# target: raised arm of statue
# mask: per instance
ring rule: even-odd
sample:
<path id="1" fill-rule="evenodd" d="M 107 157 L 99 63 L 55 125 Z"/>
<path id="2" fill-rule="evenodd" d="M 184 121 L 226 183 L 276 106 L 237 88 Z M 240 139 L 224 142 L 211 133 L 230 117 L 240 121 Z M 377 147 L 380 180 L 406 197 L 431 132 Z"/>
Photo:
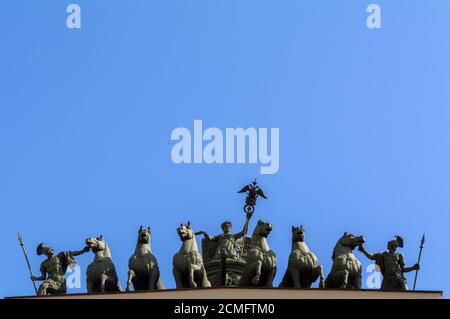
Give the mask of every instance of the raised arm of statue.
<path id="1" fill-rule="evenodd" d="M 234 238 L 237 239 L 238 239 L 246 235 L 248 231 L 249 222 L 252 216 L 252 213 L 247 213 L 246 217 L 246 221 L 245 223 L 242 231 L 233 235 Z"/>
<path id="2" fill-rule="evenodd" d="M 361 244 L 358 248 L 358 250 L 364 254 L 368 259 L 373 260 L 377 260 L 379 258 L 379 254 L 371 254 L 367 251 L 365 249 Z"/>
<path id="3" fill-rule="evenodd" d="M 211 236 L 207 233 L 206 232 L 201 230 L 201 231 L 196 232 L 195 235 L 203 235 L 205 239 L 206 238 L 208 240 L 216 240 L 216 237 L 215 236 Z"/>
<path id="4" fill-rule="evenodd" d="M 90 250 L 89 246 L 87 246 L 82 249 L 83 250 L 77 251 L 73 251 L 71 252 L 72 256 L 78 256 L 82 254 L 90 251 Z"/>

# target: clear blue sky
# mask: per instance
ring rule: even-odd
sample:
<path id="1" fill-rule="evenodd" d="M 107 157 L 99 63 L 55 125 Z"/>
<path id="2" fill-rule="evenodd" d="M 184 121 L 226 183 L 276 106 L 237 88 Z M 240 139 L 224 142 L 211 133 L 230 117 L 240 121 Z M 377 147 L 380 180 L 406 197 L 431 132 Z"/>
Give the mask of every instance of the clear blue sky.
<path id="1" fill-rule="evenodd" d="M 366 236 L 368 251 L 381 251 L 397 233 L 405 239 L 406 247 L 402 250 L 410 266 L 417 260 L 419 240 L 424 232 L 427 240 L 417 288 L 449 291 L 450 156 L 450 2 L 445 0 L 349 1 L 229 1 L 150 1 L 28 1 L 10 0 L 0 2 L 0 199 L 2 252 L 0 296 L 33 294 L 26 265 L 17 241 L 17 232 L 22 231 L 35 273 L 43 257 L 36 256 L 35 247 L 40 241 L 53 245 L 56 251 L 82 249 L 86 237 L 103 234 L 110 246 L 121 281 L 125 283 L 128 257 L 133 253 L 139 224 L 152 226 L 153 250 L 159 261 L 165 286 L 173 288 L 172 257 L 180 245 L 175 229 L 180 222 L 190 220 L 195 228 L 219 234 L 222 220 L 231 219 L 237 232 L 245 221 L 242 209 L 243 196 L 235 192 L 256 176 L 270 199 L 259 202 L 251 228 L 259 217 L 270 220 L 275 227 L 268 241 L 278 257 L 277 285 L 286 268 L 290 247 L 290 225 L 306 225 L 308 244 L 329 273 L 333 245 L 345 230 Z M 274 175 L 259 175 L 259 165 L 174 165 L 170 157 L 172 129 L 182 126 L 192 129 L 193 119 L 202 119 L 205 127 L 280 127 L 280 171 Z M 382 6 L 382 30 L 369 30 L 366 26 L 366 6 L 374 1 Z M 66 5 L 77 2 L 82 8 L 82 29 L 66 29 Z M 90 253 L 77 258 L 83 272 L 81 292 L 85 290 L 85 269 L 93 257 Z M 357 252 L 365 268 L 371 263 Z M 406 276 L 412 286 L 413 273 Z"/>

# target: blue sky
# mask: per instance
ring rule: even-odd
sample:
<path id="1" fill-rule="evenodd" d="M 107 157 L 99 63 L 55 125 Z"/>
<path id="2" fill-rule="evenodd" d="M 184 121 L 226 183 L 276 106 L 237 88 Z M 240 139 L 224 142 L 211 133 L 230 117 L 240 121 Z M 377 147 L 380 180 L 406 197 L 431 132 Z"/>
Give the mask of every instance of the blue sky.
<path id="1" fill-rule="evenodd" d="M 290 225 L 305 225 L 309 245 L 329 273 L 333 246 L 344 231 L 365 235 L 369 251 L 382 251 L 395 234 L 404 237 L 406 247 L 402 250 L 410 266 L 416 261 L 421 234 L 427 235 L 417 289 L 449 291 L 450 252 L 448 248 L 450 219 L 450 2 L 444 0 L 350 1 L 222 1 L 128 1 L 72 0 L 82 8 L 82 29 L 72 31 L 66 27 L 66 7 L 72 1 L 6 1 L 0 3 L 0 204 L 3 253 L 0 271 L 3 275 L 0 296 L 25 295 L 34 293 L 16 234 L 22 231 L 35 273 L 43 259 L 35 255 L 35 248 L 42 240 L 59 251 L 82 249 L 85 238 L 102 234 L 110 246 L 121 281 L 125 285 L 128 259 L 133 252 L 139 225 L 151 225 L 154 254 L 158 257 L 165 287 L 174 287 L 171 258 L 180 245 L 175 229 L 181 222 L 190 220 L 195 229 L 219 234 L 221 221 L 230 218 L 238 232 L 243 225 L 242 196 L 235 192 L 256 177 L 270 199 L 259 202 L 251 228 L 259 217 L 275 224 L 268 242 L 278 257 L 277 285 L 285 270 L 290 249 Z M 259 164 L 211 165 L 175 165 L 170 159 L 172 129 L 179 127 L 192 129 L 194 119 L 202 119 L 204 127 L 280 128 L 280 170 L 275 175 L 259 175 Z M 382 5 L 382 30 L 369 30 L 366 26 L 366 6 L 372 2 Z M 82 269 L 82 288 L 71 292 L 85 291 L 85 269 L 94 257 L 87 253 L 77 259 Z M 357 253 L 365 268 L 371 263 Z M 406 276 L 412 287 L 413 273 Z"/>

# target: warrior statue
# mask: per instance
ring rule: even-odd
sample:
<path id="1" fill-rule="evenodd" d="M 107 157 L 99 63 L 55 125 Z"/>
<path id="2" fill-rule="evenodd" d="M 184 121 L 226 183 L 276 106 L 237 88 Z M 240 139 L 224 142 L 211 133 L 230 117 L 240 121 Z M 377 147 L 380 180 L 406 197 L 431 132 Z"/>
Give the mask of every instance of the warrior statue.
<path id="1" fill-rule="evenodd" d="M 220 260 L 221 258 L 234 259 L 238 259 L 240 252 L 240 248 L 237 244 L 237 240 L 243 237 L 247 234 L 249 222 L 252 216 L 252 213 L 246 213 L 246 220 L 243 228 L 241 232 L 234 234 L 231 233 L 232 228 L 232 224 L 230 221 L 226 221 L 221 224 L 221 226 L 223 233 L 219 235 L 215 236 L 211 236 L 204 231 L 200 231 L 195 234 L 197 235 L 202 234 L 208 243 L 205 245 L 211 246 L 211 243 L 216 248 L 213 253 L 211 257 L 212 260 Z"/>
<path id="2" fill-rule="evenodd" d="M 403 248 L 404 244 L 403 240 L 399 235 L 393 240 L 389 241 L 387 245 L 387 251 L 371 254 L 365 250 L 365 249 L 362 245 L 357 249 L 360 251 L 368 258 L 375 261 L 376 265 L 380 268 L 383 278 L 381 289 L 386 291 L 391 290 L 408 290 L 406 278 L 404 277 L 404 273 L 420 269 L 420 265 L 417 263 L 411 267 L 405 267 L 404 257 L 401 253 L 397 252 L 397 247 Z"/>
<path id="3" fill-rule="evenodd" d="M 89 251 L 89 246 L 79 251 L 65 251 L 55 255 L 55 252 L 52 247 L 46 246 L 42 243 L 36 248 L 37 255 L 46 255 L 47 259 L 42 262 L 40 268 L 41 276 L 33 276 L 30 278 L 34 281 L 43 281 L 38 290 L 38 295 L 45 295 L 66 294 L 66 281 L 65 274 L 69 266 L 74 267 L 76 264 L 74 257 Z"/>
<path id="4" fill-rule="evenodd" d="M 319 287 L 324 289 L 324 284 L 323 267 L 318 262 L 317 258 L 310 250 L 305 241 L 305 231 L 303 226 L 298 227 L 292 226 L 292 249 L 289 257 L 287 270 L 279 286 L 280 287 L 310 288 L 312 284 L 320 277 Z"/>

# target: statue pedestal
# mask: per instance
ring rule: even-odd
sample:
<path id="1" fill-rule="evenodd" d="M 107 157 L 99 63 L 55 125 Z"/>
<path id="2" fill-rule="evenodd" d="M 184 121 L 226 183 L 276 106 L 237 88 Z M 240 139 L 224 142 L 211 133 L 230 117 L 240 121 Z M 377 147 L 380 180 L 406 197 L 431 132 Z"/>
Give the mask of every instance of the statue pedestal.
<path id="1" fill-rule="evenodd" d="M 238 260 L 226 259 L 225 262 L 225 286 L 231 286 L 238 287 L 243 271 L 245 267 L 245 262 Z M 216 260 L 204 264 L 208 277 L 210 282 L 213 287 L 222 286 L 221 282 L 222 270 L 222 265 L 220 260 Z"/>
<path id="2" fill-rule="evenodd" d="M 442 299 L 442 291 L 427 291 L 385 292 L 377 290 L 354 290 L 332 289 L 314 289 L 274 288 L 247 288 L 223 287 L 221 288 L 174 289 L 170 289 L 155 291 L 122 292 L 87 294 L 72 294 L 56 296 L 42 297 L 33 296 L 15 297 L 7 298 L 10 299 L 26 299 L 30 298 L 35 299 L 254 299 L 268 300 L 273 299 Z"/>

